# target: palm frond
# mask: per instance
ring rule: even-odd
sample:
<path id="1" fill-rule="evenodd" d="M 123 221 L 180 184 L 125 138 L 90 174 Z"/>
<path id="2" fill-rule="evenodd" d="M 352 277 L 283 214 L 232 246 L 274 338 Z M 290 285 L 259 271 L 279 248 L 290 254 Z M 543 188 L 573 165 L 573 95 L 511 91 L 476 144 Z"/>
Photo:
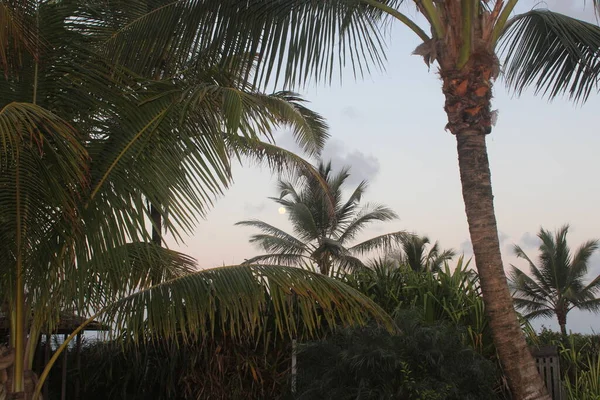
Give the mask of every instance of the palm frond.
<path id="1" fill-rule="evenodd" d="M 398 232 L 389 233 L 385 234 L 366 240 L 351 247 L 348 250 L 354 254 L 365 254 L 375 250 L 388 251 L 392 249 L 400 243 L 403 238 L 407 236 L 407 232 L 403 231 L 396 231 Z"/>
<path id="2" fill-rule="evenodd" d="M 541 309 L 539 310 L 530 312 L 524 316 L 527 320 L 530 320 L 538 318 L 552 318 L 554 315 L 554 311 L 550 309 Z"/>
<path id="3" fill-rule="evenodd" d="M 69 124 L 50 112 L 38 106 L 27 103 L 10 103 L 0 110 L 0 220 L 3 224 L 0 228 L 0 252 L 9 264 L 22 262 L 22 265 L 35 266 L 39 260 L 36 255 L 45 255 L 43 265 L 47 265 L 56 253 L 57 244 L 62 243 L 79 228 L 80 198 L 88 189 L 89 180 L 89 162 L 87 152 L 79 142 L 79 136 Z M 15 268 L 9 268 L 13 274 Z"/>
<path id="4" fill-rule="evenodd" d="M 289 237 L 283 237 L 267 234 L 255 234 L 250 237 L 250 242 L 254 244 L 258 244 L 262 250 L 269 252 L 286 252 L 292 254 L 301 254 L 306 251 L 306 246 L 300 241 L 294 238 L 290 235 Z"/>
<path id="5" fill-rule="evenodd" d="M 513 266 L 509 276 L 509 285 L 513 293 L 513 297 L 527 298 L 538 302 L 551 301 L 552 297 L 552 292 L 549 292 L 536 281 L 519 269 Z"/>
<path id="6" fill-rule="evenodd" d="M 363 180 L 359 184 L 348 198 L 344 204 L 337 210 L 336 214 L 336 218 L 339 224 L 344 224 L 348 223 L 351 218 L 355 215 L 355 211 L 359 204 L 361 200 L 362 196 L 366 190 L 368 186 L 368 182 Z"/>
<path id="7" fill-rule="evenodd" d="M 552 281 L 548 281 L 545 274 L 543 273 L 527 255 L 521 247 L 516 244 L 513 248 L 515 255 L 519 258 L 525 259 L 528 263 L 531 271 L 533 275 L 536 279 L 538 284 L 543 288 L 546 293 L 551 293 L 552 289 Z"/>
<path id="8" fill-rule="evenodd" d="M 243 265 L 252 264 L 279 265 L 282 265 L 313 270 L 311 259 L 305 255 L 301 254 L 281 253 L 272 253 L 268 254 L 258 255 L 244 261 Z"/>
<path id="9" fill-rule="evenodd" d="M 243 157 L 253 162 L 261 164 L 265 164 L 273 171 L 283 176 L 308 176 L 317 182 L 317 184 L 325 188 L 327 185 L 326 181 L 321 177 L 312 164 L 301 156 L 293 152 L 280 147 L 275 144 L 266 142 L 256 138 L 249 138 L 238 135 L 226 135 L 225 139 L 228 147 L 231 152 L 239 157 Z M 278 185 L 281 192 L 281 198 L 291 196 L 297 203 L 299 198 L 292 183 L 280 179 Z"/>
<path id="10" fill-rule="evenodd" d="M 35 57 L 39 52 L 39 39 L 35 31 L 34 26 L 36 10 L 35 3 L 27 1 L 20 2 L 4 2 L 0 3 L 0 25 L 2 28 L 2 40 L 0 43 L 0 65 L 3 69 L 6 76 L 19 70 L 22 65 L 24 52 Z"/>
<path id="11" fill-rule="evenodd" d="M 576 307 L 583 310 L 592 312 L 596 313 L 600 312 L 600 298 L 595 298 L 581 302 L 578 303 Z"/>
<path id="12" fill-rule="evenodd" d="M 594 24 L 585 22 L 557 13 L 546 10 L 533 10 L 517 16 L 508 23 L 502 38 L 504 71 L 507 85 L 519 94 L 528 87 L 533 86 L 535 91 L 551 99 L 563 94 L 568 95 L 570 99 L 584 103 L 592 92 L 599 90 L 600 64 L 600 27 Z"/>
<path id="13" fill-rule="evenodd" d="M 81 14 L 80 19 L 89 18 L 97 36 L 106 38 L 103 44 L 106 54 L 116 61 L 139 73 L 150 74 L 162 63 L 177 65 L 195 53 L 202 53 L 207 59 L 219 59 L 228 69 L 248 70 L 248 65 L 254 65 L 256 81 L 267 82 L 271 77 L 284 79 L 285 83 L 303 83 L 312 78 L 319 80 L 332 80 L 335 64 L 343 66 L 349 58 L 356 75 L 364 74 L 372 65 L 380 66 L 384 58 L 379 21 L 382 13 L 374 13 L 371 8 L 357 6 L 358 1 L 314 2 L 309 0 L 295 1 L 255 0 L 243 3 L 233 0 L 180 0 L 169 2 L 157 2 L 151 9 L 142 1 L 116 2 L 116 7 L 124 9 L 121 22 L 115 30 L 109 13 L 100 12 Z M 235 64 L 231 63 L 231 56 L 235 56 Z"/>
<path id="14" fill-rule="evenodd" d="M 381 205 L 375 205 L 371 206 L 367 204 L 361 210 L 343 231 L 339 237 L 339 242 L 344 243 L 352 239 L 366 227 L 370 222 L 381 222 L 390 221 L 398 218 L 398 215 L 388 207 Z"/>
<path id="15" fill-rule="evenodd" d="M 155 337 L 179 339 L 197 338 L 201 335 L 211 335 L 218 325 L 235 337 L 254 334 L 260 330 L 266 308 L 271 306 L 278 333 L 292 337 L 298 334 L 298 323 L 301 317 L 306 334 L 311 336 L 319 333 L 323 323 L 332 329 L 339 325 L 363 324 L 372 318 L 389 328 L 392 324 L 388 316 L 378 306 L 363 295 L 342 283 L 319 274 L 296 268 L 282 266 L 248 265 L 215 268 L 190 274 L 133 294 L 110 305 L 103 316 L 103 320 L 115 327 L 117 332 L 127 331 L 133 340 L 139 339 L 144 332 Z"/>
<path id="16" fill-rule="evenodd" d="M 586 276 L 588 270 L 589 260 L 592 255 L 598 248 L 599 244 L 599 240 L 589 240 L 581 245 L 577 250 L 573 256 L 569 273 L 569 281 L 574 282 L 580 280 Z"/>

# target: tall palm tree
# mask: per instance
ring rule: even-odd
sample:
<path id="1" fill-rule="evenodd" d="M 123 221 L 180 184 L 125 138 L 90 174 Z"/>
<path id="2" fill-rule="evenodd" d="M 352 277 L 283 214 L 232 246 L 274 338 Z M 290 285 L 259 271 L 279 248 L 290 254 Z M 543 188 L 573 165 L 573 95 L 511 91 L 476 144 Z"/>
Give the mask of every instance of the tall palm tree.
<path id="1" fill-rule="evenodd" d="M 407 235 L 402 231 L 380 235 L 356 244 L 349 244 L 366 226 L 374 222 L 390 221 L 397 218 L 396 213 L 384 205 L 366 205 L 360 208 L 360 201 L 367 187 L 367 182 L 363 181 L 352 191 L 349 199 L 343 200 L 343 187 L 350 175 L 348 167 L 344 168 L 336 175 L 332 170 L 331 161 L 326 164 L 321 161 L 317 168 L 321 181 L 312 175 L 299 174 L 294 182 L 280 180 L 278 186 L 280 197 L 271 199 L 285 208 L 295 233 L 290 234 L 265 222 L 258 220 L 239 221 L 236 225 L 249 226 L 259 229 L 262 233 L 252 235 L 250 241 L 257 244 L 266 254 L 254 257 L 246 263 L 265 262 L 297 266 L 314 266 L 324 275 L 329 275 L 344 269 L 365 267 L 357 256 L 379 249 L 388 249 Z"/>
<path id="2" fill-rule="evenodd" d="M 575 308 L 600 313 L 600 274 L 586 285 L 585 280 L 588 270 L 590 257 L 599 247 L 599 240 L 590 240 L 581 245 L 573 254 L 567 243 L 568 224 L 553 233 L 541 228 L 538 234 L 541 243 L 539 247 L 540 252 L 538 266 L 530 259 L 521 247 L 515 245 L 514 250 L 517 257 L 524 259 L 529 265 L 532 276 L 528 276 L 525 272 L 512 265 L 510 280 L 515 306 L 526 313 L 525 318 L 556 317 L 563 336 L 567 336 L 567 313 Z"/>
<path id="3" fill-rule="evenodd" d="M 506 72 L 506 82 L 519 92 L 531 86 L 551 98 L 566 93 L 575 101 L 585 101 L 593 90 L 597 90 L 597 79 L 600 68 L 600 27 L 544 9 L 534 9 L 519 15 L 512 15 L 519 0 L 415 0 L 411 2 L 425 19 L 424 28 L 400 10 L 404 0 L 338 0 L 323 2 L 308 0 L 269 1 L 263 0 L 241 3 L 234 0 L 192 0 L 176 2 L 167 10 L 161 11 L 128 27 L 134 33 L 149 25 L 166 28 L 185 17 L 196 21 L 196 26 L 227 50 L 258 57 L 258 66 L 253 75 L 257 81 L 268 82 L 270 77 L 283 80 L 286 85 L 302 84 L 310 79 L 331 80 L 336 61 L 351 60 L 355 75 L 363 75 L 373 65 L 378 66 L 384 63 L 382 25 L 392 20 L 405 24 L 422 42 L 414 52 L 422 56 L 428 66 L 437 63 L 441 79 L 448 122 L 446 127 L 456 138 L 463 197 L 476 263 L 497 349 L 514 396 L 520 399 L 549 399 L 528 349 L 512 304 L 501 257 L 494 207 L 486 140 L 496 117 L 491 107 L 492 86 L 502 70 Z M 137 62 L 140 66 L 167 50 L 170 46 L 140 41 L 141 56 Z M 132 34 L 114 41 L 117 49 Z M 593 5 L 599 8 L 600 2 L 593 0 Z M 180 53 L 176 50 L 171 52 L 175 58 Z M 501 43 L 506 51 L 500 54 Z M 500 55 L 505 62 L 501 69 Z M 163 41 L 170 44 L 167 34 Z"/>
<path id="4" fill-rule="evenodd" d="M 152 210 L 146 207 L 147 202 L 158 206 L 171 232 L 178 238 L 192 229 L 198 215 L 205 213 L 214 199 L 231 181 L 230 165 L 234 156 L 247 155 L 280 166 L 288 164 L 308 171 L 303 160 L 263 141 L 277 125 L 290 124 L 299 143 L 309 151 L 319 151 L 326 134 L 323 119 L 303 106 L 300 98 L 291 92 L 262 93 L 237 73 L 217 68 L 206 57 L 186 58 L 170 69 L 163 66 L 159 75 L 136 66 L 138 50 L 134 45 L 118 48 L 119 55 L 133 55 L 128 65 L 111 60 L 112 41 L 129 32 L 125 27 L 139 18 L 143 2 L 106 3 L 32 0 L 0 3 L 4 40 L 0 41 L 0 64 L 5 75 L 0 81 L 0 261 L 5 267 L 0 275 L 0 292 L 9 309 L 13 366 L 6 388 L 10 392 L 31 394 L 33 382 L 30 372 L 39 333 L 53 331 L 62 309 L 98 318 L 122 334 L 126 329 L 133 341 L 142 334 L 166 336 L 210 334 L 211 323 L 226 326 L 236 335 L 243 331 L 251 334 L 260 329 L 260 313 L 266 306 L 267 296 L 277 296 L 275 317 L 281 330 L 293 330 L 297 316 L 289 312 L 292 302 L 287 300 L 291 289 L 309 327 L 325 316 L 330 323 L 359 321 L 370 313 L 382 315 L 378 308 L 357 293 L 325 277 L 284 267 L 232 267 L 221 270 L 195 272 L 193 259 L 150 242 Z M 146 31 L 144 39 L 160 41 L 160 32 Z M 238 300 L 241 290 L 248 302 Z"/>
<path id="5" fill-rule="evenodd" d="M 452 249 L 441 250 L 438 240 L 431 247 L 427 248 L 430 243 L 430 239 L 426 236 L 408 235 L 401 240 L 401 249 L 390 253 L 388 257 L 408 266 L 414 271 L 438 272 L 444 264 L 444 262 L 450 261 L 457 253 Z"/>

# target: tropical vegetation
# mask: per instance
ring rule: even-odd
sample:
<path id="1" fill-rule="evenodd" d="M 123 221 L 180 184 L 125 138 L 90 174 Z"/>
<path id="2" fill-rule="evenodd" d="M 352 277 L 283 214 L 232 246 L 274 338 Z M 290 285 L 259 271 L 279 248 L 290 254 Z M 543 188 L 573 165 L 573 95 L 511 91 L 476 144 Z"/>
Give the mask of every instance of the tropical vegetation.
<path id="1" fill-rule="evenodd" d="M 103 320 L 121 340 L 136 340 L 147 335 L 180 340 L 211 333 L 215 324 L 227 326 L 232 337 L 256 333 L 265 317 L 264 310 L 269 299 L 279 334 L 294 328 L 299 317 L 307 321 L 308 332 L 319 330 L 316 321 L 327 324 L 366 321 L 365 312 L 382 315 L 374 304 L 340 283 L 303 270 L 259 265 L 194 272 L 196 262 L 183 254 L 161 247 L 154 233 L 162 233 L 159 223 L 178 239 L 189 231 L 231 181 L 231 164 L 235 156 L 250 156 L 278 167 L 286 166 L 312 170 L 302 159 L 267 142 L 275 126 L 289 125 L 301 146 L 309 152 L 318 152 L 327 134 L 323 120 L 303 105 L 301 99 L 291 92 L 263 93 L 251 84 L 240 70 L 218 68 L 227 55 L 213 50 L 198 31 L 180 30 L 177 49 L 186 55 L 176 58 L 140 52 L 139 41 L 151 37 L 154 44 L 161 45 L 159 33 L 132 29 L 154 7 L 148 2 L 113 2 L 110 8 L 102 2 L 52 1 L 1 2 L 0 7 L 4 36 L 0 49 L 4 78 L 0 80 L 0 256 L 4 266 L 0 282 L 5 320 L 10 321 L 10 341 L 2 359 L 2 392 L 31 396 L 36 379 L 31 373 L 34 352 L 41 333 L 54 331 L 61 311 Z"/>
<path id="2" fill-rule="evenodd" d="M 513 308 L 500 253 L 486 141 L 497 115 L 491 109 L 492 87 L 503 70 L 507 84 L 518 93 L 530 86 L 550 98 L 565 94 L 575 101 L 584 102 L 596 88 L 600 59 L 600 27 L 547 10 L 535 9 L 513 16 L 518 0 L 414 1 L 426 29 L 402 12 L 402 0 L 271 1 L 203 0 L 176 1 L 150 0 L 24 0 L 0 2 L 0 65 L 5 75 L 0 81 L 0 259 L 4 266 L 0 286 L 11 330 L 9 347 L 0 365 L 11 369 L 1 388 L 17 396 L 33 392 L 32 357 L 40 333 L 53 331 L 62 310 L 106 320 L 121 341 L 170 340 L 183 343 L 209 337 L 218 325 L 233 339 L 260 334 L 268 321 L 271 306 L 277 334 L 296 337 L 340 324 L 366 321 L 369 314 L 389 323 L 381 308 L 344 283 L 295 267 L 257 264 L 196 272 L 191 258 L 162 247 L 165 228 L 180 242 L 231 182 L 231 165 L 235 158 L 249 156 L 278 167 L 291 166 L 301 170 L 305 179 L 325 184 L 305 161 L 271 144 L 274 127 L 289 124 L 298 143 L 309 153 L 318 153 L 326 137 L 324 120 L 308 109 L 294 92 L 267 93 L 265 87 L 293 88 L 311 81 L 331 81 L 335 68 L 350 60 L 357 76 L 384 64 L 384 27 L 389 20 L 402 22 L 422 41 L 415 51 L 429 66 L 437 62 L 448 121 L 446 127 L 456 138 L 463 195 L 486 317 L 501 366 L 515 399 L 548 399 Z M 330 274 L 332 258 L 342 257 L 344 271 L 354 261 L 340 243 L 330 243 L 314 255 L 320 270 Z M 363 251 L 378 247 L 385 239 L 365 244 Z M 338 205 L 330 198 L 330 213 Z"/>
<path id="3" fill-rule="evenodd" d="M 600 274 L 587 283 L 585 282 L 589 269 L 590 258 L 598 248 L 599 240 L 590 240 L 582 244 L 573 254 L 567 242 L 567 237 L 569 226 L 565 225 L 553 233 L 540 227 L 538 235 L 540 241 L 539 252 L 539 261 L 537 265 L 531 260 L 520 246 L 515 245 L 514 250 L 517 257 L 524 259 L 529 265 L 531 276 L 527 274 L 513 265 L 510 276 L 510 280 L 515 306 L 525 313 L 525 317 L 530 319 L 556 316 L 562 334 L 566 339 L 567 333 L 567 314 L 575 308 L 596 313 L 600 312 Z"/>
<path id="4" fill-rule="evenodd" d="M 497 366 L 460 340 L 465 333 L 453 323 L 442 320 L 425 324 L 418 309 L 403 310 L 396 313 L 395 321 L 401 331 L 402 335 L 392 335 L 375 327 L 345 330 L 324 340 L 307 344 L 301 350 L 299 360 L 298 399 L 368 399 L 372 400 L 387 399 L 456 399 L 493 399 L 498 398 L 495 388 L 499 375 Z"/>
<path id="5" fill-rule="evenodd" d="M 359 329 L 347 328 L 325 331 L 316 339 L 300 332 L 297 337 L 297 374 L 296 391 L 292 393 L 292 358 L 294 350 L 291 340 L 273 334 L 274 320 L 268 319 L 259 336 L 233 342 L 225 329 L 220 329 L 212 336 L 176 345 L 171 341 L 150 340 L 139 344 L 141 350 L 115 342 L 91 344 L 84 347 L 81 372 L 84 384 L 83 398 L 168 398 L 225 399 L 236 393 L 245 393 L 248 398 L 355 398 L 359 395 L 368 398 L 380 397 L 449 399 L 458 398 L 503 398 L 507 393 L 504 386 L 475 273 L 460 261 L 454 270 L 447 266 L 436 274 L 415 272 L 408 267 L 376 260 L 371 268 L 358 270 L 339 277 L 390 312 L 399 330 L 388 332 L 375 324 L 369 324 Z M 398 271 L 397 280 L 391 281 L 384 279 L 383 270 L 390 274 Z M 54 386 L 58 392 L 59 383 L 56 379 Z"/>
<path id="6" fill-rule="evenodd" d="M 525 342 L 506 281 L 501 255 L 494 209 L 490 170 L 485 137 L 490 134 L 497 115 L 491 108 L 492 88 L 501 71 L 505 71 L 506 83 L 518 93 L 531 85 L 550 98 L 565 94 L 575 101 L 585 101 L 596 88 L 600 60 L 600 27 L 549 10 L 536 8 L 522 14 L 512 15 L 519 0 L 416 1 L 410 2 L 423 17 L 424 28 L 402 11 L 403 0 L 340 0 L 324 2 L 302 1 L 273 2 L 259 0 L 233 10 L 229 7 L 232 1 L 220 2 L 214 16 L 217 28 L 238 29 L 242 33 L 237 54 L 259 54 L 257 80 L 266 82 L 270 76 L 283 79 L 284 84 L 304 83 L 311 78 L 318 80 L 331 80 L 336 60 L 351 60 L 355 74 L 362 74 L 372 66 L 381 66 L 384 59 L 383 26 L 388 21 L 403 23 L 421 42 L 414 53 L 422 56 L 428 67 L 437 63 L 448 120 L 446 127 L 456 138 L 463 195 L 471 239 L 491 326 L 509 383 L 519 399 L 544 399 L 548 397 Z M 191 11 L 215 4 L 211 0 L 187 3 Z M 281 53 L 287 44 L 293 50 Z M 142 50 L 151 49 L 155 46 L 144 46 Z M 599 7 L 600 3 L 594 1 L 592 6 Z"/>
<path id="7" fill-rule="evenodd" d="M 349 270 L 366 267 L 358 257 L 376 250 L 388 251 L 408 235 L 403 231 L 384 234 L 357 243 L 351 244 L 364 229 L 372 223 L 390 221 L 397 219 L 396 213 L 384 205 L 376 204 L 367 204 L 361 207 L 360 202 L 367 188 L 367 182 L 363 181 L 355 188 L 350 191 L 350 195 L 347 199 L 343 198 L 344 185 L 349 177 L 349 168 L 345 167 L 335 174 L 331 162 L 320 161 L 317 167 L 318 175 L 297 174 L 293 180 L 278 180 L 279 197 L 270 199 L 283 207 L 295 233 L 290 234 L 268 223 L 258 220 L 239 221 L 236 225 L 248 226 L 259 229 L 261 233 L 252 235 L 249 241 L 258 245 L 266 254 L 256 256 L 248 260 L 247 263 L 263 262 L 317 269 L 322 275 L 330 275 Z"/>

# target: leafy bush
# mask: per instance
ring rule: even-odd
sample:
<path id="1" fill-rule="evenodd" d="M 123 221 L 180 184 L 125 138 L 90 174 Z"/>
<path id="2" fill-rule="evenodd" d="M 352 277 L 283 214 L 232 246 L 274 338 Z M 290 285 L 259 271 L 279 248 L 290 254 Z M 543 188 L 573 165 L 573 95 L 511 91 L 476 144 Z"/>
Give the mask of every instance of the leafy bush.
<path id="1" fill-rule="evenodd" d="M 347 283 L 365 294 L 392 315 L 400 311 L 413 308 L 421 310 L 424 320 L 429 323 L 444 321 L 452 323 L 463 328 L 461 334 L 466 344 L 487 357 L 495 358 L 495 350 L 481 294 L 478 275 L 475 271 L 468 269 L 469 262 L 464 263 L 462 256 L 453 271 L 447 264 L 436 273 L 414 271 L 410 268 L 387 259 L 377 260 L 371 264 L 369 269 L 347 276 Z"/>
<path id="2" fill-rule="evenodd" d="M 378 327 L 372 327 L 345 330 L 324 341 L 310 343 L 302 346 L 298 361 L 299 375 L 298 379 L 299 399 L 397 399 L 401 400 L 424 399 L 438 400 L 495 398 L 494 388 L 498 373 L 494 363 L 486 359 L 469 347 L 464 345 L 460 339 L 463 332 L 451 323 L 446 322 L 426 323 L 421 312 L 415 309 L 398 311 L 396 321 L 401 333 L 393 335 Z"/>
<path id="3" fill-rule="evenodd" d="M 277 399 L 288 391 L 291 350 L 291 343 L 267 334 L 257 340 L 233 341 L 222 336 L 216 339 L 176 345 L 173 341 L 161 341 L 142 343 L 135 347 L 122 347 L 112 342 L 95 342 L 86 344 L 82 349 L 80 374 L 82 385 L 81 398 L 88 400 L 120 399 L 159 400 L 208 399 L 213 400 L 239 398 L 262 399 Z M 60 393 L 60 366 L 52 373 L 51 392 Z"/>
<path id="4" fill-rule="evenodd" d="M 561 364 L 565 363 L 568 367 L 564 377 L 564 385 L 568 400 L 600 400 L 600 353 L 598 345 L 599 335 L 579 335 L 579 347 L 575 342 L 574 335 L 571 335 L 569 345 L 561 345 Z M 585 341 L 581 345 L 581 337 L 585 337 Z"/>

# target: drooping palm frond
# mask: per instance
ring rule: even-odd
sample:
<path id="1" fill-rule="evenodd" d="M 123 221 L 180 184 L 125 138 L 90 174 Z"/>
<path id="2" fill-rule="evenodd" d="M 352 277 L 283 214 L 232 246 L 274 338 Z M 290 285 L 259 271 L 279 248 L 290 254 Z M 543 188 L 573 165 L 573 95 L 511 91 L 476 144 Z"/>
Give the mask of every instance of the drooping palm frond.
<path id="1" fill-rule="evenodd" d="M 540 301 L 552 301 L 550 296 L 551 292 L 541 285 L 535 280 L 530 277 L 524 272 L 513 265 L 510 275 L 510 286 L 514 293 L 513 296 L 518 296 L 519 294 Z"/>
<path id="2" fill-rule="evenodd" d="M 108 304 L 86 322 L 99 319 L 111 329 L 113 336 L 123 342 L 137 344 L 146 340 L 169 340 L 175 343 L 187 343 L 225 331 L 230 339 L 242 341 L 260 336 L 268 318 L 272 318 L 270 325 L 274 326 L 277 334 L 285 338 L 298 338 L 315 337 L 327 330 L 352 325 L 374 322 L 392 332 L 395 327 L 389 315 L 371 300 L 354 289 L 337 280 L 309 271 L 293 267 L 254 264 L 214 268 L 185 275 L 140 291 Z M 45 368 L 36 387 L 36 396 L 40 393 L 42 384 L 58 355 L 85 325 L 85 322 L 64 342 Z"/>
<path id="3" fill-rule="evenodd" d="M 384 58 L 380 28 L 377 22 L 382 16 L 371 8 L 360 6 L 357 0 L 349 0 L 332 2 L 255 0 L 243 3 L 237 1 L 193 0 L 160 1 L 149 4 L 143 0 L 114 2 L 113 7 L 122 11 L 118 18 L 99 1 L 87 3 L 77 18 L 99 38 L 104 38 L 102 44 L 107 57 L 139 73 L 150 74 L 163 64 L 176 69 L 191 55 L 202 52 L 207 59 L 218 59 L 229 69 L 247 70 L 248 65 L 255 65 L 255 80 L 266 83 L 270 77 L 283 78 L 287 83 L 304 82 L 311 78 L 331 80 L 335 65 L 343 64 L 350 58 L 356 75 L 362 74 L 373 65 L 380 66 Z M 231 55 L 237 57 L 234 65 L 229 62 Z"/>
<path id="4" fill-rule="evenodd" d="M 0 65 L 4 71 L 5 77 L 9 74 L 18 71 L 22 64 L 24 53 L 31 55 L 36 55 L 39 44 L 38 38 L 34 29 L 35 14 L 36 12 L 34 3 L 29 1 L 13 2 L 14 3 L 4 2 L 0 3 L 0 26 L 2 26 L 2 43 L 0 43 Z"/>
<path id="5" fill-rule="evenodd" d="M 250 241 L 251 243 L 258 244 L 265 252 L 286 252 L 292 254 L 301 254 L 306 251 L 306 247 L 303 242 L 282 231 L 276 236 L 272 234 L 255 234 L 251 236 Z M 257 226 L 256 225 L 245 223 L 246 221 L 241 221 L 235 225 Z"/>
<path id="6" fill-rule="evenodd" d="M 10 103 L 0 110 L 0 222 L 0 253 L 6 263 L 18 265 L 23 276 L 30 276 L 29 267 L 34 267 L 38 261 L 35 254 L 46 253 L 50 257 L 55 254 L 57 242 L 63 242 L 78 225 L 78 216 L 80 212 L 78 199 L 87 189 L 89 180 L 88 169 L 88 156 L 84 147 L 80 145 L 78 135 L 68 123 L 52 113 L 36 105 L 25 103 Z M 51 235 L 53 228 L 57 228 L 63 233 L 58 237 Z M 6 273 L 11 274 L 14 280 L 15 269 L 8 267 Z M 13 288 L 4 288 L 3 296 L 13 292 Z"/>
<path id="7" fill-rule="evenodd" d="M 260 255 L 251 258 L 244 261 L 243 265 L 252 264 L 281 265 L 298 267 L 299 266 L 305 269 L 313 270 L 312 260 L 305 255 L 301 254 L 295 254 L 289 252 L 285 253 L 272 253 Z"/>
<path id="8" fill-rule="evenodd" d="M 407 234 L 405 231 L 398 231 L 393 233 L 383 234 L 375 237 L 364 241 L 354 245 L 349 248 L 352 253 L 360 255 L 364 255 L 376 250 L 380 250 L 386 252 L 390 251 L 396 247 Z"/>
<path id="9" fill-rule="evenodd" d="M 314 335 L 318 333 L 323 322 L 332 329 L 339 324 L 362 324 L 373 318 L 390 329 L 392 325 L 388 316 L 373 302 L 345 284 L 313 272 L 291 267 L 256 265 L 222 267 L 201 271 L 180 277 L 151 288 L 138 292 L 109 305 L 101 318 L 120 332 L 127 331 L 133 340 L 140 338 L 140 331 L 161 338 L 195 338 L 201 335 L 210 335 L 216 326 L 226 329 L 233 337 L 256 333 L 259 329 L 266 307 L 272 307 L 279 334 L 292 337 L 298 333 L 298 322 L 301 317 L 305 334 Z"/>
<path id="10" fill-rule="evenodd" d="M 354 239 L 370 222 L 376 222 L 391 221 L 398 218 L 398 215 L 388 207 L 383 205 L 375 205 L 366 204 L 362 208 L 348 224 L 340 235 L 338 240 L 342 243 Z M 346 213 L 346 209 L 342 209 L 342 212 Z"/>
<path id="11" fill-rule="evenodd" d="M 280 229 L 275 227 L 272 225 L 259 220 L 248 220 L 238 222 L 234 225 L 247 226 L 257 228 L 266 234 L 272 237 L 284 240 L 299 249 L 304 247 L 303 242 L 288 234 Z"/>
<path id="12" fill-rule="evenodd" d="M 63 264 L 61 269 L 53 269 L 51 274 L 46 273 L 33 280 L 28 282 L 30 306 L 33 318 L 30 330 L 34 332 L 52 332 L 56 327 L 62 312 L 67 310 L 78 315 L 86 315 L 92 310 L 101 310 L 107 303 L 152 286 L 154 283 L 178 278 L 193 272 L 196 265 L 195 260 L 181 253 L 161 247 L 152 243 L 141 242 L 139 243 L 128 243 L 120 247 L 110 249 L 102 254 L 96 254 L 88 261 Z M 68 258 L 74 256 L 68 253 Z M 86 259 L 80 256 L 79 260 Z"/>
<path id="13" fill-rule="evenodd" d="M 557 13 L 546 10 L 533 10 L 517 16 L 507 25 L 502 38 L 504 71 L 507 85 L 519 94 L 528 87 L 533 86 L 535 90 L 551 99 L 563 94 L 568 95 L 570 99 L 580 102 L 586 101 L 591 93 L 599 91 L 600 67 L 600 26 L 582 21 Z"/>

